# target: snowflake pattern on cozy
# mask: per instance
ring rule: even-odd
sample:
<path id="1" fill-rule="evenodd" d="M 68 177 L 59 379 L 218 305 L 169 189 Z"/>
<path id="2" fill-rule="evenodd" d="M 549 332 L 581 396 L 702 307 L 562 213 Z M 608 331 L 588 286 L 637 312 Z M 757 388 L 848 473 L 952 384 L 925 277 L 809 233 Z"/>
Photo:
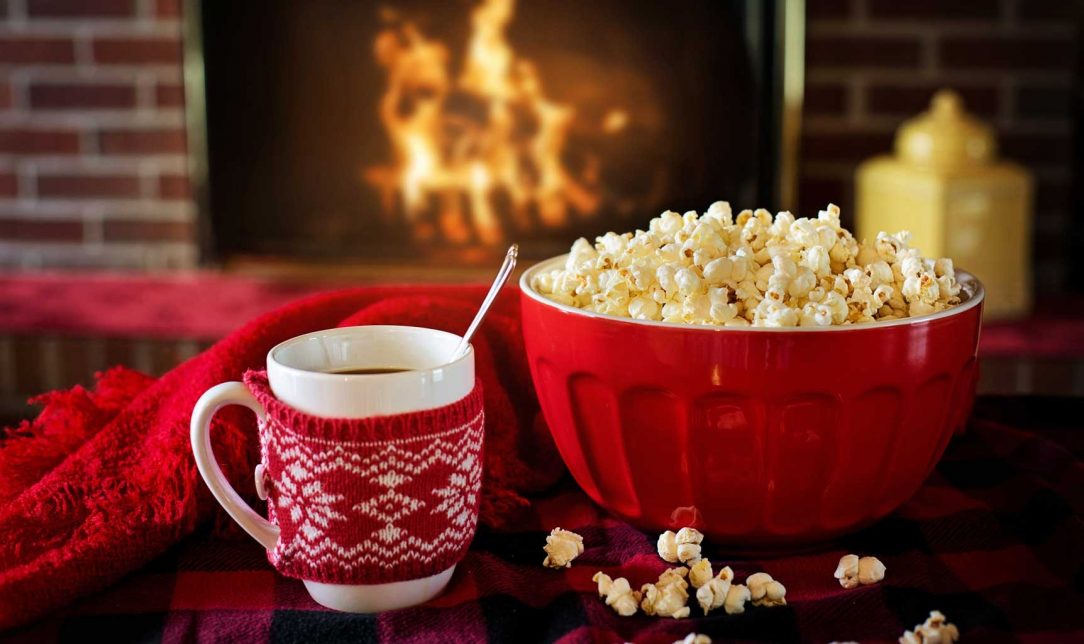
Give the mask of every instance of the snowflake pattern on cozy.
<path id="1" fill-rule="evenodd" d="M 279 541 L 267 555 L 276 568 L 289 576 L 328 583 L 384 583 L 428 576 L 443 571 L 458 561 L 469 545 L 477 524 L 482 474 L 483 414 L 478 396 L 475 414 L 466 422 L 430 433 L 387 440 L 334 440 L 297 431 L 270 413 L 260 425 L 261 455 L 266 468 L 269 519 L 280 527 Z M 469 404 L 470 395 L 458 404 Z"/>

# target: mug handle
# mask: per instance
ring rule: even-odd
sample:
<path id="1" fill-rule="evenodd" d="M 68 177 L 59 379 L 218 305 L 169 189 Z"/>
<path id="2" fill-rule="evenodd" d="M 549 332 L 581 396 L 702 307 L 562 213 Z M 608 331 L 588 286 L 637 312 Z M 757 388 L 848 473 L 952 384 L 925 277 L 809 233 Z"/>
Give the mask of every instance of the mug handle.
<path id="1" fill-rule="evenodd" d="M 279 528 L 255 512 L 240 496 L 226 479 L 214 456 L 209 433 L 212 418 L 221 408 L 235 404 L 245 406 L 254 412 L 262 424 L 266 419 L 266 411 L 243 383 L 234 381 L 220 384 L 206 391 L 198 400 L 193 410 L 190 427 L 192 448 L 198 470 L 215 498 L 233 519 L 251 536 L 268 550 L 275 548 L 279 537 Z"/>

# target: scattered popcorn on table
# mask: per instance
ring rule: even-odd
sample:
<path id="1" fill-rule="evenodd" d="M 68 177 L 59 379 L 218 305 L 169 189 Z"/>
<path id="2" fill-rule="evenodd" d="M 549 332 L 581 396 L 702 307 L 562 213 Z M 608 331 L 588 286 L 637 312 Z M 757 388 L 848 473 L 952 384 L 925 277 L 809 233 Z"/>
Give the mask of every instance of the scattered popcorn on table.
<path id="1" fill-rule="evenodd" d="M 710 561 L 706 559 L 701 559 L 695 564 L 690 566 L 688 575 L 689 583 L 695 588 L 699 588 L 712 579 L 713 573 Z"/>
<path id="2" fill-rule="evenodd" d="M 840 585 L 844 588 L 849 589 L 859 586 L 858 575 L 859 556 L 852 554 L 848 554 L 841 558 L 834 573 L 834 577 L 839 580 Z"/>
<path id="3" fill-rule="evenodd" d="M 593 576 L 592 580 L 598 584 L 599 596 L 605 599 L 605 603 L 613 608 L 615 612 L 622 616 L 630 616 L 635 614 L 641 599 L 640 592 L 632 590 L 627 579 L 623 577 L 614 580 L 600 571 Z"/>
<path id="4" fill-rule="evenodd" d="M 745 603 L 750 600 L 751 595 L 750 591 L 746 586 L 739 584 L 731 584 L 726 596 L 724 603 L 724 609 L 727 614 L 740 614 L 744 612 L 745 608 Z"/>
<path id="5" fill-rule="evenodd" d="M 685 527 L 679 530 L 676 534 L 668 530 L 661 534 L 657 543 L 657 548 L 659 556 L 666 561 L 672 563 L 683 563 L 694 564 L 700 560 L 701 545 L 704 535 L 694 528 Z"/>
<path id="6" fill-rule="evenodd" d="M 913 631 L 906 631 L 898 640 L 900 644 L 952 644 L 959 639 L 959 632 L 957 627 L 947 622 L 947 618 L 937 610 L 931 612 L 929 618 L 922 624 L 916 625 Z"/>
<path id="7" fill-rule="evenodd" d="M 641 607 L 647 615 L 656 615 L 662 617 L 671 617 L 678 619 L 688 617 L 690 610 L 686 604 L 689 596 L 687 591 L 688 583 L 685 578 L 688 573 L 687 568 L 670 568 L 661 574 L 657 583 L 653 584 L 644 584 L 641 589 L 642 600 Z"/>
<path id="8" fill-rule="evenodd" d="M 594 245 L 582 238 L 574 243 L 563 268 L 537 275 L 534 286 L 538 292 L 556 302 L 595 312 L 637 319 L 725 326 L 828 326 L 904 318 L 945 310 L 961 301 L 951 259 L 926 259 L 909 246 L 910 233 L 878 234 L 874 240 L 860 243 L 840 225 L 839 208 L 831 204 L 814 219 L 799 218 L 782 211 L 773 218 L 767 210 L 744 210 L 734 218 L 727 202 L 714 202 L 703 215 L 667 211 L 650 221 L 647 229 L 621 235 L 611 232 L 596 238 Z"/>
<path id="9" fill-rule="evenodd" d="M 546 539 L 546 545 L 544 549 L 547 555 L 543 563 L 544 566 L 554 568 L 567 568 L 571 566 L 571 561 L 584 551 L 583 538 L 576 533 L 558 528 L 553 529 Z"/>
<path id="10" fill-rule="evenodd" d="M 705 614 L 724 605 L 731 587 L 733 578 L 733 570 L 728 566 L 722 569 L 716 577 L 712 578 L 697 589 L 696 596 L 697 600 Z"/>
<path id="11" fill-rule="evenodd" d="M 675 563 L 678 561 L 677 556 L 677 551 L 676 536 L 674 532 L 667 530 L 659 536 L 657 543 L 657 552 L 662 559 L 670 563 Z"/>
<path id="12" fill-rule="evenodd" d="M 693 632 L 695 633 L 689 633 L 686 637 L 681 640 L 677 640 L 672 644 L 712 644 L 712 640 L 708 635 L 700 634 Z"/>
<path id="13" fill-rule="evenodd" d="M 786 605 L 785 595 L 786 589 L 781 583 L 775 580 L 767 573 L 760 572 L 749 576 L 746 581 L 746 585 L 749 589 L 753 606 L 782 606 Z"/>
<path id="14" fill-rule="evenodd" d="M 869 556 L 860 558 L 852 553 L 841 558 L 834 574 L 843 588 L 850 589 L 854 588 L 861 584 L 865 585 L 879 582 L 884 579 L 886 568 L 883 563 L 875 557 Z"/>
<path id="15" fill-rule="evenodd" d="M 863 585 L 876 583 L 884 579 L 886 567 L 877 557 L 867 556 L 860 559 L 858 565 L 858 582 Z"/>

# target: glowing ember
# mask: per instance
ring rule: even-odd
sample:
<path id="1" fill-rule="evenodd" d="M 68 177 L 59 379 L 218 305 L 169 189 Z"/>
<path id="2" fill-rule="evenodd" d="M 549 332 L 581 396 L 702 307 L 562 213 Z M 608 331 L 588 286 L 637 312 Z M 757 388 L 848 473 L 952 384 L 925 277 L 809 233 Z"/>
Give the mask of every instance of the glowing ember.
<path id="1" fill-rule="evenodd" d="M 561 160 L 575 112 L 573 106 L 547 100 L 537 70 L 531 62 L 516 56 L 504 33 L 514 14 L 514 0 L 483 0 L 471 13 L 471 32 L 458 78 L 452 79 L 450 55 L 443 43 L 428 38 L 409 22 L 399 22 L 380 33 L 375 42 L 376 59 L 387 71 L 388 85 L 380 105 L 380 116 L 395 153 L 391 164 L 366 169 L 366 180 L 380 190 L 386 215 L 405 214 L 417 238 L 425 241 L 438 233 L 450 242 L 465 243 L 475 238 L 490 246 L 505 241 L 504 218 L 521 232 L 538 223 L 548 227 L 565 226 L 574 215 L 589 216 L 599 209 L 600 196 L 593 179 L 598 173 L 597 163 L 575 173 Z M 601 130 L 611 135 L 628 126 L 629 114 L 612 109 L 605 117 Z M 385 19 L 396 21 L 394 13 L 385 10 Z"/>

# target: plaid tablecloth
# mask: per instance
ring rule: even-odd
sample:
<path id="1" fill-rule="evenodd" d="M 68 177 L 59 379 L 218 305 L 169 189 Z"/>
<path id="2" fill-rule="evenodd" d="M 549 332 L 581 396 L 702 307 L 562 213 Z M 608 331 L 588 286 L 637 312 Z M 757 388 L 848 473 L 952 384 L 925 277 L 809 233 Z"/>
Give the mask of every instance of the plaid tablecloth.
<path id="1" fill-rule="evenodd" d="M 717 566 L 731 564 L 739 578 L 765 570 L 788 587 L 786 608 L 749 608 L 744 615 L 704 615 L 695 607 L 691 619 L 616 616 L 598 597 L 591 576 L 598 570 L 628 577 L 634 586 L 653 580 L 666 566 L 654 553 L 654 537 L 608 516 L 569 483 L 542 499 L 506 533 L 481 530 L 445 593 L 425 606 L 373 616 L 342 614 L 322 609 L 308 597 L 301 583 L 275 574 L 258 546 L 249 539 L 230 541 L 197 535 L 104 594 L 90 598 L 28 628 L 0 636 L 15 641 L 313 642 L 324 641 L 649 641 L 670 642 L 696 630 L 718 640 L 829 642 L 833 640 L 892 641 L 937 608 L 959 627 L 965 642 L 1084 642 L 1084 399 L 989 398 L 980 400 L 970 431 L 954 440 L 940 465 L 919 493 L 899 511 L 870 528 L 815 552 L 767 558 L 738 557 L 706 542 L 704 552 Z M 840 556 L 850 552 L 877 555 L 888 567 L 882 584 L 843 591 L 831 575 Z M 567 572 L 542 568 L 544 536 L 557 525 L 580 532 L 587 548 Z"/>

